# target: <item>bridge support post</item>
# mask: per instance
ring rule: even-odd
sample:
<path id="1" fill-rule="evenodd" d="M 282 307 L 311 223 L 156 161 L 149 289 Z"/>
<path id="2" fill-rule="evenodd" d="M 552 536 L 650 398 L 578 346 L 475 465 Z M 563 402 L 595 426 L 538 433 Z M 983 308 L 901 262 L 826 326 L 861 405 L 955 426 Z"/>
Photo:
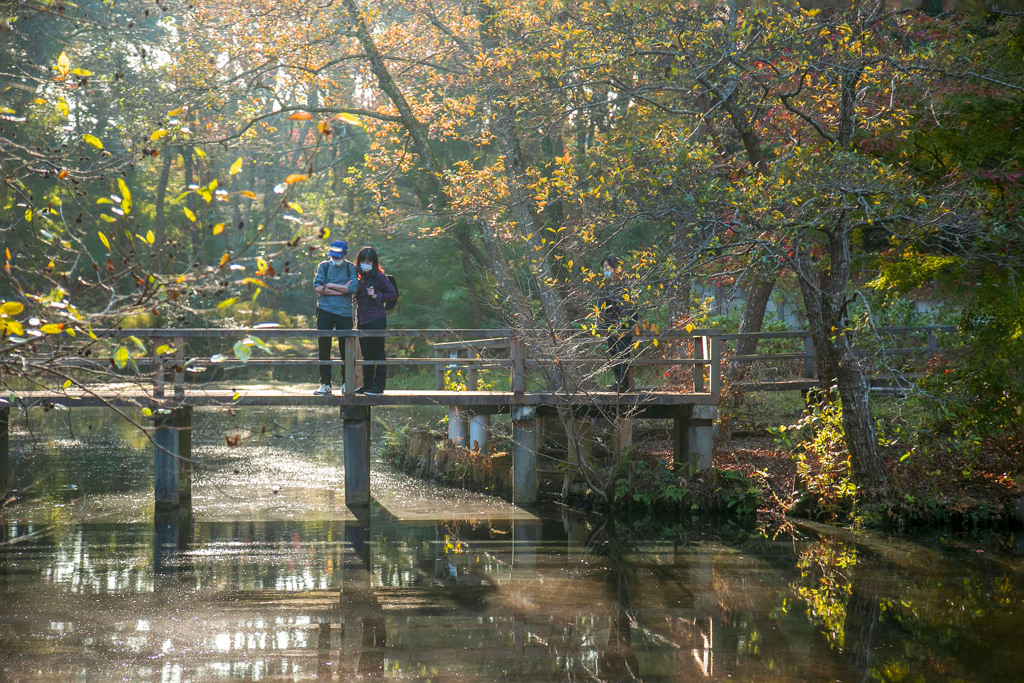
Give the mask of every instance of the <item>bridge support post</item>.
<path id="1" fill-rule="evenodd" d="M 536 503 L 538 494 L 538 479 L 536 462 L 537 452 L 537 434 L 536 409 L 531 406 L 513 406 L 511 412 L 512 421 L 513 457 L 513 503 L 519 505 L 532 505 Z"/>
<path id="2" fill-rule="evenodd" d="M 481 452 L 486 453 L 489 441 L 490 421 L 490 415 L 486 414 L 475 414 L 470 417 L 469 424 L 469 448 L 478 448 Z"/>
<path id="3" fill-rule="evenodd" d="M 454 406 L 448 407 L 448 439 L 456 446 L 468 446 L 467 430 L 467 423 L 464 415 Z"/>
<path id="4" fill-rule="evenodd" d="M 344 442 L 345 496 L 346 504 L 350 506 L 370 505 L 370 406 L 341 407 L 341 417 L 343 421 Z"/>
<path id="5" fill-rule="evenodd" d="M 179 507 L 183 501 L 191 501 L 191 478 L 192 472 L 191 455 L 191 406 L 172 410 L 168 413 L 158 414 L 154 416 L 155 468 L 154 493 L 156 510 L 166 510 Z"/>
<path id="6" fill-rule="evenodd" d="M 9 405 L 0 405 L 0 501 L 3 501 L 10 493 L 13 487 L 13 480 L 10 468 L 9 451 L 9 420 L 10 410 Z"/>
<path id="7" fill-rule="evenodd" d="M 717 406 L 698 404 L 682 406 L 673 421 L 672 429 L 674 461 L 676 465 L 687 465 L 696 470 L 710 470 L 712 466 L 713 425 L 717 415 Z"/>

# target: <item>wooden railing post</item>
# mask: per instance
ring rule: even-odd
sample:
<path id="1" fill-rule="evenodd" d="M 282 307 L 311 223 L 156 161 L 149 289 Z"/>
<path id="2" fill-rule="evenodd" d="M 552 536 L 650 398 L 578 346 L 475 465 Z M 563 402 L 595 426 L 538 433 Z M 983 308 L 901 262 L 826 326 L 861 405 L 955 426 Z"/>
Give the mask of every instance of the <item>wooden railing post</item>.
<path id="1" fill-rule="evenodd" d="M 711 394 L 716 397 L 720 396 L 721 392 L 721 339 L 718 334 L 708 336 L 709 341 L 710 351 L 709 385 Z"/>
<path id="2" fill-rule="evenodd" d="M 343 367 L 344 396 L 353 396 L 356 389 L 356 379 L 357 337 L 349 335 L 344 337 L 345 357 L 345 363 Z"/>
<path id="3" fill-rule="evenodd" d="M 162 399 L 165 395 L 165 370 L 163 360 L 161 356 L 156 350 L 159 346 L 157 337 L 152 340 L 154 346 L 153 351 L 153 357 L 154 383 L 153 392 L 154 398 Z"/>
<path id="4" fill-rule="evenodd" d="M 185 373 L 184 362 L 184 337 L 175 337 L 173 342 L 175 351 L 174 358 L 175 363 L 173 380 L 175 401 L 184 399 L 184 377 Z"/>
<path id="5" fill-rule="evenodd" d="M 434 366 L 435 370 L 435 391 L 443 391 L 445 387 L 445 364 L 437 361 Z M 435 348 L 434 353 L 435 358 L 439 361 L 444 357 L 444 350 Z"/>
<path id="6" fill-rule="evenodd" d="M 510 350 L 512 370 L 511 387 L 514 394 L 520 399 L 525 392 L 526 388 L 525 349 L 524 341 L 518 337 L 514 337 L 510 339 Z"/>
<path id="7" fill-rule="evenodd" d="M 804 338 L 804 351 L 805 355 L 804 364 L 804 370 L 803 377 L 812 379 L 816 377 L 815 366 L 815 352 L 813 338 L 809 335 Z"/>
<path id="8" fill-rule="evenodd" d="M 695 363 L 692 367 L 694 391 L 696 393 L 704 393 L 704 363 Z M 691 340 L 693 351 L 692 356 L 694 360 L 701 361 L 706 359 L 704 343 L 704 337 L 696 336 Z"/>

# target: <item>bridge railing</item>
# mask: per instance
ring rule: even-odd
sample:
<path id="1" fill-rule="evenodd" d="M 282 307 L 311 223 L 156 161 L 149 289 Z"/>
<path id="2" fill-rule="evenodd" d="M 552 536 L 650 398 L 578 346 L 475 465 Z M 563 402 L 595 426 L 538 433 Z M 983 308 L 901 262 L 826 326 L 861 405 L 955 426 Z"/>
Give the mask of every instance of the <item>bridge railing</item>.
<path id="1" fill-rule="evenodd" d="M 79 370 L 83 381 L 111 382 L 112 374 L 123 380 L 151 386 L 153 397 L 164 398 L 170 391 L 176 399 L 183 397 L 186 386 L 202 381 L 199 376 L 212 369 L 232 371 L 248 368 L 314 368 L 323 364 L 341 365 L 347 394 L 354 393 L 357 369 L 375 363 L 359 358 L 359 338 L 385 337 L 391 347 L 386 364 L 389 368 L 417 370 L 434 368 L 434 391 L 445 390 L 445 371 L 452 369 L 466 372 L 466 391 L 479 390 L 481 371 L 498 370 L 502 390 L 518 393 L 549 390 L 553 370 L 576 372 L 584 380 L 573 389 L 591 390 L 596 387 L 595 377 L 611 367 L 603 337 L 587 329 L 548 330 L 466 329 L 315 330 L 272 327 L 245 328 L 130 328 L 95 331 L 97 339 L 41 339 L 35 362 L 44 374 L 48 371 L 69 387 L 72 373 Z M 695 330 L 637 337 L 639 347 L 657 345 L 675 350 L 670 356 L 653 357 L 634 348 L 630 362 L 633 367 L 664 366 L 689 379 L 685 384 L 664 382 L 651 390 L 704 393 L 717 396 L 720 391 L 721 340 L 716 330 Z M 319 361 L 315 341 L 323 337 L 332 337 L 332 360 Z M 338 360 L 335 338 L 342 338 L 350 364 Z M 426 349 L 420 357 L 401 355 L 404 349 Z"/>
<path id="2" fill-rule="evenodd" d="M 805 389 L 817 384 L 816 353 L 810 332 L 806 330 L 785 330 L 787 331 L 725 334 L 721 336 L 729 374 L 736 379 L 734 386 L 741 390 L 771 390 Z M 950 325 L 923 325 L 919 326 L 879 327 L 861 331 L 845 330 L 852 336 L 857 355 L 862 358 L 867 372 L 872 376 L 874 385 L 883 388 L 899 376 L 905 379 L 912 379 L 920 375 L 940 350 L 953 344 L 957 327 Z M 738 341 L 755 339 L 755 353 L 740 355 L 734 353 Z"/>

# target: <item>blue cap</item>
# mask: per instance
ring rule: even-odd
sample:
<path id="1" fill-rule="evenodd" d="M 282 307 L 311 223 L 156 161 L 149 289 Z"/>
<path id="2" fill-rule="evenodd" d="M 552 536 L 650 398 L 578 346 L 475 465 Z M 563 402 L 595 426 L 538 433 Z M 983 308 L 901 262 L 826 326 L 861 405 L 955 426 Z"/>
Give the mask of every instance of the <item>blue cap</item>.
<path id="1" fill-rule="evenodd" d="M 348 246 L 346 241 L 342 240 L 336 240 L 330 246 L 329 255 L 334 258 L 343 258 L 348 252 Z"/>

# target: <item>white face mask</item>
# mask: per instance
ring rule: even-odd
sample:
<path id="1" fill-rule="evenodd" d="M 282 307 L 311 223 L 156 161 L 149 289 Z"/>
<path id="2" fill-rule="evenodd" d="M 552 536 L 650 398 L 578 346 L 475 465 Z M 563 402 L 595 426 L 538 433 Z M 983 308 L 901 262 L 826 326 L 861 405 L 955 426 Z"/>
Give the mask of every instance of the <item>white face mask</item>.
<path id="1" fill-rule="evenodd" d="M 344 264 L 344 258 L 337 258 L 331 257 L 331 260 L 332 264 L 339 267 Z"/>
<path id="2" fill-rule="evenodd" d="M 359 265 L 361 271 L 365 272 L 369 272 L 372 268 L 372 264 L 371 263 L 367 263 L 361 262 Z"/>
<path id="3" fill-rule="evenodd" d="M 610 269 L 604 269 L 603 273 L 605 278 L 611 278 L 613 275 L 613 271 Z"/>

